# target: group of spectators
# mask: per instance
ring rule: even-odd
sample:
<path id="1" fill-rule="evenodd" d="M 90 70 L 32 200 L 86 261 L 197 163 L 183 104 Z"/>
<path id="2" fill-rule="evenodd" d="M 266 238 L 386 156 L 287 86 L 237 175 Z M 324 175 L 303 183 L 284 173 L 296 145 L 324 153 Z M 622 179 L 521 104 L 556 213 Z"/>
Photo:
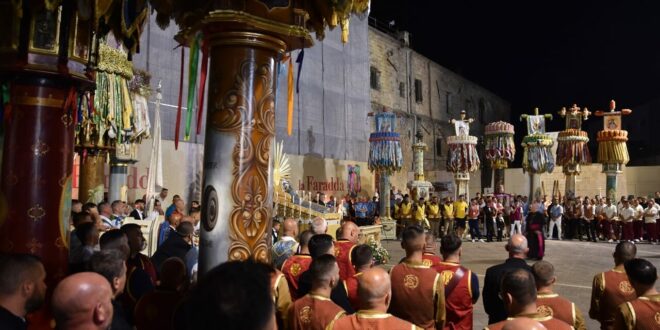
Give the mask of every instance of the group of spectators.
<path id="1" fill-rule="evenodd" d="M 435 235 L 445 235 L 449 233 L 455 233 L 463 239 L 483 242 L 485 237 L 487 242 L 500 241 L 517 233 L 526 233 L 527 225 L 533 217 L 538 215 L 542 222 L 543 236 L 548 239 L 569 240 L 576 239 L 596 242 L 600 240 L 615 243 L 622 241 L 658 243 L 660 230 L 660 192 L 656 192 L 655 197 L 633 196 L 622 196 L 618 203 L 602 196 L 565 198 L 560 201 L 557 197 L 550 199 L 546 196 L 532 200 L 520 195 L 514 196 L 510 195 L 484 196 L 479 193 L 467 203 L 464 195 L 454 202 L 451 197 L 445 197 L 441 203 L 437 196 L 431 196 L 429 201 L 421 198 L 412 202 L 407 194 L 398 199 L 394 193 L 392 203 L 393 214 L 401 229 L 410 224 L 418 224 L 426 228 Z"/>

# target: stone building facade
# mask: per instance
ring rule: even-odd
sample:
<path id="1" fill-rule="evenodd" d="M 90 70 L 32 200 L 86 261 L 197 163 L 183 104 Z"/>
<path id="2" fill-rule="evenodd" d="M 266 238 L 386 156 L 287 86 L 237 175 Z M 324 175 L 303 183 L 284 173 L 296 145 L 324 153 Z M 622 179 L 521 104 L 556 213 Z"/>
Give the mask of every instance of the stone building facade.
<path id="1" fill-rule="evenodd" d="M 430 181 L 440 190 L 444 190 L 452 181 L 452 175 L 445 170 L 447 153 L 446 136 L 455 134 L 448 120 L 459 118 L 461 110 L 466 110 L 469 118 L 474 118 L 470 134 L 482 138 L 485 124 L 500 120 L 509 121 L 511 108 L 508 102 L 482 87 L 466 79 L 416 52 L 410 47 L 409 38 L 406 32 L 393 33 L 370 26 L 369 31 L 370 89 L 372 111 L 379 111 L 385 109 L 399 114 L 398 130 L 401 134 L 401 141 L 404 158 L 404 166 L 401 172 L 392 179 L 393 185 L 403 190 L 407 182 L 412 179 L 412 145 L 416 130 L 421 130 L 428 148 L 424 158 L 424 168 Z M 490 186 L 490 170 L 485 168 L 483 177 L 478 173 L 474 173 L 470 191 L 475 192 L 484 181 L 484 186 Z M 487 165 L 482 159 L 482 169 Z"/>

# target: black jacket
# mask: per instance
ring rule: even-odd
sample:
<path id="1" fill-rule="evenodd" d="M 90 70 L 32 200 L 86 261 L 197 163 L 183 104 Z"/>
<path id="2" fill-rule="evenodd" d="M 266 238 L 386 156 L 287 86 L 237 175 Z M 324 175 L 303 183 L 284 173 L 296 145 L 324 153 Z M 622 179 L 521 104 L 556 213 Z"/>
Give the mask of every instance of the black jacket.
<path id="1" fill-rule="evenodd" d="M 504 302 L 499 298 L 500 284 L 503 277 L 508 272 L 519 269 L 524 269 L 531 272 L 531 269 L 523 259 L 517 258 L 508 258 L 504 263 L 493 266 L 487 269 L 485 276 L 482 299 L 486 313 L 489 315 L 489 319 L 488 324 L 492 324 L 507 319 L 507 313 Z"/>
<path id="2" fill-rule="evenodd" d="M 191 245 L 187 242 L 179 235 L 174 231 L 158 248 L 151 258 L 151 260 L 155 268 L 157 273 L 160 274 L 160 268 L 163 262 L 167 259 L 171 257 L 176 257 L 182 260 L 185 265 L 186 263 L 186 256 L 187 252 L 191 249 Z"/>

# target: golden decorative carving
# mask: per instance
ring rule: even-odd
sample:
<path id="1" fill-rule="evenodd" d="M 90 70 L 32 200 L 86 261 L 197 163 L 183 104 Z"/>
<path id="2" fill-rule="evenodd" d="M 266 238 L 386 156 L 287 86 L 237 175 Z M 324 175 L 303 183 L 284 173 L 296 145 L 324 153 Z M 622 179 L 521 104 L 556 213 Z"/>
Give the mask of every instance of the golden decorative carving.
<path id="1" fill-rule="evenodd" d="M 219 131 L 235 134 L 237 140 L 232 155 L 234 165 L 232 174 L 234 178 L 231 187 L 233 207 L 230 217 L 230 235 L 229 260 L 243 260 L 250 257 L 262 261 L 269 261 L 268 245 L 269 246 L 267 231 L 271 214 L 268 192 L 268 164 L 271 142 L 275 138 L 271 114 L 275 111 L 273 107 L 272 62 L 256 65 L 248 59 L 241 64 L 232 88 L 224 94 L 221 101 L 215 100 L 215 110 L 211 114 L 211 127 Z M 256 92 L 253 97 L 248 97 L 244 93 L 252 89 Z M 256 121 L 251 115 L 250 111 L 255 111 Z"/>
<path id="2" fill-rule="evenodd" d="M 41 250 L 43 246 L 43 244 L 38 241 L 34 238 L 32 238 L 32 240 L 26 244 L 26 247 L 29 249 L 30 253 L 35 254 L 37 253 L 37 251 Z"/>
<path id="3" fill-rule="evenodd" d="M 62 108 L 64 105 L 64 100 L 48 97 L 49 98 L 43 97 L 36 97 L 16 95 L 13 101 L 14 105 L 22 105 L 40 107 L 49 107 Z"/>
<path id="4" fill-rule="evenodd" d="M 73 119 L 71 115 L 67 114 L 63 114 L 61 118 L 61 122 L 65 125 L 64 126 L 68 128 L 69 126 L 73 124 Z"/>
<path id="5" fill-rule="evenodd" d="M 29 218 L 36 222 L 46 215 L 45 209 L 39 204 L 35 204 L 34 206 L 29 209 L 28 208 L 27 214 Z"/>
<path id="6" fill-rule="evenodd" d="M 31 146 L 31 149 L 35 156 L 38 157 L 45 155 L 49 150 L 50 148 L 47 144 L 39 140 L 37 140 L 37 142 Z"/>

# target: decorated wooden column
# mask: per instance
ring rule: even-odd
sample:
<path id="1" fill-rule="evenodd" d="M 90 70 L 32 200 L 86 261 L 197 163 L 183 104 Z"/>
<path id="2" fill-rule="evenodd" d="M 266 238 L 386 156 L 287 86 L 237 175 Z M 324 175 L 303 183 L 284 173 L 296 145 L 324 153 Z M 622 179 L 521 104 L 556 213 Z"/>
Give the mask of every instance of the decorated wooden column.
<path id="1" fill-rule="evenodd" d="M 504 171 L 508 166 L 508 162 L 514 161 L 515 153 L 515 144 L 513 139 L 514 133 L 514 127 L 512 124 L 500 121 L 485 125 L 485 151 L 486 157 L 490 162 L 493 169 L 493 189 L 496 194 L 500 194 L 504 193 Z"/>
<path id="2" fill-rule="evenodd" d="M 348 19 L 352 13 L 365 13 L 370 1 L 356 0 L 342 2 L 318 1 L 209 0 L 200 2 L 194 8 L 182 3 L 152 2 L 159 25 L 164 28 L 172 17 L 182 30 L 176 39 L 191 46 L 191 56 L 198 56 L 198 50 L 202 50 L 202 68 L 199 73 L 205 75 L 204 52 L 208 51 L 210 62 L 208 73 L 207 124 L 204 155 L 203 207 L 199 265 L 202 273 L 227 260 L 242 260 L 250 258 L 267 262 L 270 258 L 272 203 L 272 167 L 271 155 L 274 149 L 275 122 L 276 66 L 287 51 L 312 46 L 312 41 L 308 27 L 315 31 L 319 39 L 323 38 L 325 27 L 341 25 L 343 42 L 348 40 Z M 289 99 L 289 114 L 293 111 L 293 100 Z M 293 78 L 288 86 L 293 88 Z M 292 88 L 288 95 L 293 98 Z M 290 69 L 294 65 L 288 60 Z"/>
<path id="3" fill-rule="evenodd" d="M 380 198 L 380 219 L 383 226 L 382 232 L 385 239 L 396 239 L 396 221 L 391 217 L 390 208 L 390 189 L 391 191 L 390 177 L 392 174 L 401 170 L 403 161 L 402 153 L 400 143 L 400 135 L 396 130 L 396 114 L 383 111 L 376 113 L 370 113 L 369 115 L 374 117 L 374 132 L 369 135 L 370 146 L 368 164 L 370 171 L 378 173 Z M 422 172 L 422 181 L 423 179 L 423 170 Z"/>
<path id="4" fill-rule="evenodd" d="M 4 118 L 4 142 L 0 181 L 0 195 L 4 199 L 0 204 L 0 209 L 7 208 L 5 217 L 0 211 L 0 251 L 6 253 L 29 253 L 40 257 L 47 271 L 46 283 L 48 287 L 44 307 L 28 317 L 31 329 L 47 329 L 55 327 L 50 312 L 50 296 L 58 281 L 67 274 L 68 241 L 71 210 L 71 194 L 74 142 L 74 131 L 79 123 L 76 113 L 81 103 L 81 94 L 94 88 L 93 68 L 96 62 L 95 40 L 110 29 L 105 23 L 130 31 L 130 38 L 117 31 L 118 40 L 135 45 L 140 36 L 132 24 L 141 20 L 119 22 L 120 17 L 142 17 L 136 11 L 146 13 L 146 7 L 130 6 L 122 11 L 117 1 L 105 1 L 103 6 L 95 6 L 93 1 L 20 1 L 0 0 L 0 9 L 3 13 L 3 32 L 0 36 L 0 84 L 9 91 L 2 99 Z M 93 21 L 98 17 L 104 17 L 103 23 Z"/>
<path id="5" fill-rule="evenodd" d="M 559 112 L 560 116 L 565 117 L 565 130 L 560 132 L 557 139 L 558 144 L 556 160 L 558 165 L 562 166 L 562 170 L 566 177 L 565 192 L 565 196 L 570 199 L 575 197 L 576 193 L 576 179 L 581 171 L 581 165 L 591 164 L 591 156 L 587 144 L 589 140 L 587 132 L 581 130 L 581 125 L 583 120 L 587 120 L 590 113 L 586 107 L 583 110 L 575 104 L 568 109 L 562 108 Z"/>
<path id="6" fill-rule="evenodd" d="M 449 122 L 455 126 L 455 136 L 448 136 L 447 141 L 448 145 L 447 170 L 453 173 L 456 186 L 455 195 L 455 200 L 458 200 L 460 196 L 464 196 L 467 200 L 469 197 L 469 186 L 470 174 L 479 168 L 480 162 L 476 148 L 477 142 L 477 137 L 469 135 L 469 124 L 474 120 L 466 118 L 466 112 L 462 109 L 460 119 L 456 120 L 453 119 Z"/>
<path id="7" fill-rule="evenodd" d="M 552 138 L 545 133 L 545 119 L 552 119 L 552 114 L 539 115 L 539 109 L 535 107 L 533 115 L 521 114 L 521 120 L 526 120 L 528 135 L 523 138 L 522 145 L 524 147 L 523 164 L 523 171 L 528 173 L 530 182 L 529 193 L 529 200 L 532 201 L 541 197 L 541 187 L 540 174 L 548 172 L 551 173 L 554 169 L 555 163 L 551 149 L 554 142 Z"/>
<path id="8" fill-rule="evenodd" d="M 606 175 L 606 197 L 610 199 L 613 203 L 617 200 L 617 184 L 618 174 L 622 173 L 624 166 L 629 162 L 629 156 L 626 143 L 628 139 L 628 132 L 622 129 L 621 120 L 622 115 L 629 115 L 633 111 L 629 109 L 616 110 L 616 104 L 614 100 L 610 101 L 609 111 L 596 111 L 595 115 L 603 117 L 604 126 L 602 131 L 599 131 L 597 135 L 598 147 L 598 160 L 602 165 L 602 170 Z"/>

